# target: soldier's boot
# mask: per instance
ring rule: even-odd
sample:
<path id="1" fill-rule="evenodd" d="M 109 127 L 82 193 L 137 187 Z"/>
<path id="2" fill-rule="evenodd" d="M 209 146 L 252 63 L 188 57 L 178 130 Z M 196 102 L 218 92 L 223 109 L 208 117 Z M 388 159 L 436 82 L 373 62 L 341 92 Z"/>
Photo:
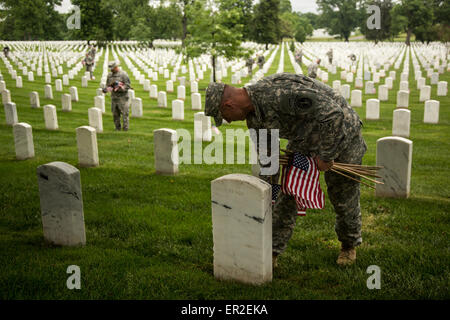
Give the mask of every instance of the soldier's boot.
<path id="1" fill-rule="evenodd" d="M 336 262 L 337 262 L 338 265 L 344 266 L 353 264 L 356 260 L 356 252 L 355 248 L 349 247 L 344 247 L 344 245 L 341 249 L 340 253 Z"/>

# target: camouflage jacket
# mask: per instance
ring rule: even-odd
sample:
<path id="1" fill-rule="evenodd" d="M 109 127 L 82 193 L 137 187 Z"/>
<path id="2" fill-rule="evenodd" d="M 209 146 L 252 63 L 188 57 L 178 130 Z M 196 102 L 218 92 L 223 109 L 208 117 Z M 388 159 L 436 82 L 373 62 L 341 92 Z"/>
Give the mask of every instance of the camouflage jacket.
<path id="1" fill-rule="evenodd" d="M 312 78 L 316 78 L 317 76 L 318 67 L 319 67 L 317 63 L 313 63 L 308 66 L 308 76 Z"/>
<path id="2" fill-rule="evenodd" d="M 258 57 L 257 63 L 260 65 L 264 65 L 265 61 L 265 57 L 261 55 L 261 56 Z"/>
<path id="3" fill-rule="evenodd" d="M 346 100 L 331 88 L 319 81 L 300 75 L 281 73 L 269 76 L 246 88 L 255 110 L 247 118 L 247 125 L 249 129 L 279 129 L 280 138 L 289 140 L 288 149 L 305 155 L 314 156 L 318 155 L 325 161 L 330 161 L 336 159 L 340 153 L 350 145 L 350 141 L 360 132 L 362 124 L 357 113 L 350 108 Z"/>
<path id="4" fill-rule="evenodd" d="M 127 73 L 125 71 L 121 70 L 119 72 L 115 73 L 110 72 L 108 75 L 107 79 L 106 84 L 107 87 L 112 86 L 117 82 L 122 82 L 126 85 L 124 90 L 119 89 L 118 91 L 112 91 L 110 96 L 114 99 L 115 98 L 119 99 L 122 98 L 128 98 L 128 91 L 131 87 L 131 83 Z"/>
<path id="5" fill-rule="evenodd" d="M 254 59 L 252 58 L 248 58 L 246 61 L 246 66 L 248 67 L 252 67 L 254 63 Z"/>
<path id="6" fill-rule="evenodd" d="M 95 60 L 91 55 L 87 54 L 84 60 L 85 64 L 88 65 L 93 65 L 95 61 Z"/>

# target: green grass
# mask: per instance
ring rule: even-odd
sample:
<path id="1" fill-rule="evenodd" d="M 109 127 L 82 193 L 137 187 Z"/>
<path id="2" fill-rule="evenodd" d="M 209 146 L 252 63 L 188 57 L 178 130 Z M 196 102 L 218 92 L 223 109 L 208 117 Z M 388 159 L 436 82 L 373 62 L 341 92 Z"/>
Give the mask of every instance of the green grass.
<path id="1" fill-rule="evenodd" d="M 36 169 L 39 165 L 54 161 L 63 161 L 77 166 L 76 128 L 88 124 L 87 108 L 93 107 L 95 93 L 101 75 L 102 57 L 96 70 L 97 82 L 89 82 L 89 88 L 81 88 L 81 80 L 70 81 L 79 88 L 80 101 L 73 104 L 73 112 L 61 113 L 60 93 L 56 93 L 53 101 L 45 100 L 43 77 L 30 84 L 24 77 L 24 89 L 16 89 L 2 61 L 0 67 L 18 109 L 19 121 L 32 124 L 36 157 L 26 161 L 16 161 L 11 127 L 5 126 L 4 113 L 0 113 L 0 252 L 0 299 L 418 299 L 449 299 L 449 224 L 450 195 L 449 188 L 450 122 L 449 97 L 440 97 L 440 121 L 438 125 L 423 124 L 423 104 L 419 102 L 411 64 L 410 85 L 413 90 L 410 97 L 411 123 L 411 138 L 414 142 L 411 187 L 411 197 L 407 199 L 376 199 L 372 190 L 362 186 L 363 243 L 358 249 L 358 259 L 355 265 L 344 269 L 335 264 L 340 245 L 334 231 L 335 216 L 328 198 L 323 211 L 316 211 L 298 219 L 294 235 L 285 254 L 281 256 L 271 284 L 252 286 L 214 280 L 213 272 L 213 251 L 210 194 L 210 181 L 229 173 L 250 173 L 250 165 L 180 165 L 180 175 L 172 177 L 154 175 L 153 130 L 160 128 L 185 128 L 193 133 L 193 114 L 188 87 L 184 122 L 172 121 L 170 105 L 176 94 L 168 94 L 169 109 L 156 109 L 156 100 L 150 100 L 139 84 L 131 78 L 137 96 L 144 99 L 144 118 L 138 119 L 130 118 L 130 132 L 115 132 L 107 97 L 107 111 L 103 118 L 105 132 L 98 135 L 100 168 L 80 169 L 81 173 L 87 241 L 84 248 L 49 248 L 43 240 Z M 364 159 L 364 164 L 375 164 L 376 139 L 391 135 L 392 117 L 401 72 L 400 68 L 388 103 L 381 103 L 381 120 L 365 122 L 364 133 L 369 149 Z M 39 91 L 42 106 L 51 103 L 57 106 L 60 131 L 45 131 L 42 109 L 30 109 L 28 92 Z M 382 290 L 367 290 L 366 285 L 366 268 L 377 264 L 382 270 Z M 82 289 L 73 291 L 66 289 L 66 270 L 69 265 L 81 266 Z M 285 55 L 285 72 L 294 72 L 286 50 Z M 280 52 L 271 67 L 269 74 L 277 70 Z M 201 81 L 199 86 L 203 99 L 207 81 Z M 365 120 L 365 106 L 356 110 Z M 165 90 L 164 80 L 160 76 L 159 89 Z M 236 123 L 231 128 L 245 128 L 245 123 Z M 439 78 L 449 81 L 450 75 L 446 73 Z M 436 98 L 436 86 L 432 86 L 432 98 Z M 338 78 L 330 74 L 329 83 Z M 364 96 L 364 101 L 374 96 Z M 226 82 L 230 83 L 230 72 Z"/>

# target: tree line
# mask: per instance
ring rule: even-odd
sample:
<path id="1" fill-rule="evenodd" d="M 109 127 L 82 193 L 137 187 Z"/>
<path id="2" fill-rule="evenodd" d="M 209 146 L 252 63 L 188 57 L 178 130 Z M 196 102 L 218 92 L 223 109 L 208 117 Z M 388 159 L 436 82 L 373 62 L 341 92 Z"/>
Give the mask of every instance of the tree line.
<path id="1" fill-rule="evenodd" d="M 278 43 L 284 38 L 289 38 L 304 42 L 314 29 L 325 28 L 330 34 L 347 41 L 353 31 L 358 30 L 369 40 L 379 41 L 392 40 L 401 33 L 406 33 L 408 45 L 413 33 L 418 41 L 450 41 L 450 29 L 449 25 L 450 9 L 449 0 L 317 0 L 319 14 L 294 12 L 290 0 L 261 0 L 255 4 L 253 0 L 151 0 L 122 0 L 118 1 L 98 0 L 72 0 L 72 4 L 80 7 L 81 17 L 80 29 L 67 29 L 66 21 L 73 13 L 61 14 L 55 9 L 63 0 L 0 0 L 0 37 L 4 40 L 83 40 L 94 39 L 100 41 L 123 40 L 136 40 L 150 43 L 155 39 L 181 39 L 184 47 L 189 43 L 204 41 L 213 36 L 204 34 L 216 28 L 214 37 L 228 37 L 230 42 L 247 40 L 265 44 Z M 381 29 L 371 29 L 367 27 L 367 20 L 370 14 L 365 10 L 370 4 L 380 7 Z"/>

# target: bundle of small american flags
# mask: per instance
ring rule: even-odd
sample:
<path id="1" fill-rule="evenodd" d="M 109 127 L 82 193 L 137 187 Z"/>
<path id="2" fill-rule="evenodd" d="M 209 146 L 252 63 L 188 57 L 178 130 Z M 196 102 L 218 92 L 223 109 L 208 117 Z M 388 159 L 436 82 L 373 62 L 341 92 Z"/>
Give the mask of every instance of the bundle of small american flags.
<path id="1" fill-rule="evenodd" d="M 280 190 L 285 194 L 293 196 L 296 202 L 297 208 L 297 214 L 305 217 L 307 209 L 323 209 L 324 205 L 324 195 L 319 182 L 320 172 L 317 167 L 315 160 L 312 158 L 295 152 L 292 159 L 292 163 L 289 165 L 284 165 L 282 171 L 282 178 L 281 185 L 272 185 L 272 198 L 273 204 L 276 200 L 280 191 Z"/>

